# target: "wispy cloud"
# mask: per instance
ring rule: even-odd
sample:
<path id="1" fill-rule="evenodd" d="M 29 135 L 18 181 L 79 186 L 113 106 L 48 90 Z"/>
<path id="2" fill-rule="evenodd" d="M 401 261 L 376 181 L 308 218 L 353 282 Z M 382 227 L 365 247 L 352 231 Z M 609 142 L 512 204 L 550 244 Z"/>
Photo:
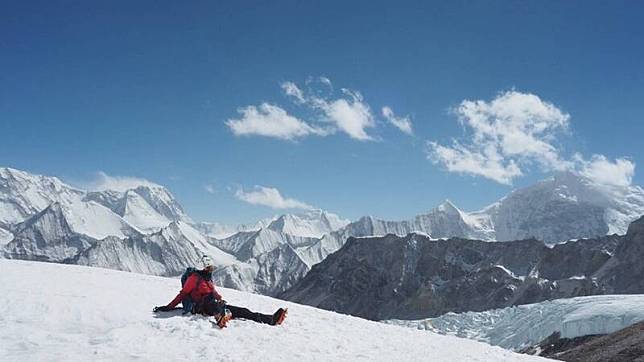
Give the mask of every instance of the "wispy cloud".
<path id="1" fill-rule="evenodd" d="M 93 180 L 82 182 L 77 182 L 78 186 L 91 191 L 99 191 L 110 190 L 122 192 L 142 186 L 155 187 L 160 187 L 159 185 L 146 179 L 128 176 L 111 176 L 99 170 L 96 174 Z"/>
<path id="2" fill-rule="evenodd" d="M 584 160 L 578 153 L 575 157 L 578 163 L 581 174 L 601 184 L 607 185 L 626 186 L 631 184 L 635 169 L 635 164 L 630 160 L 623 158 L 617 158 L 614 162 L 608 159 L 603 155 L 593 155 L 590 160 Z"/>
<path id="3" fill-rule="evenodd" d="M 313 209 L 313 207 L 301 201 L 291 198 L 284 197 L 278 189 L 269 187 L 259 186 L 255 186 L 254 190 L 246 191 L 240 188 L 235 193 L 236 197 L 241 200 L 254 205 L 260 205 L 269 207 L 275 209 Z"/>
<path id="4" fill-rule="evenodd" d="M 310 135 L 316 135 L 323 136 L 329 134 L 323 128 L 314 127 L 299 119 L 290 115 L 283 109 L 277 106 L 266 103 L 262 103 L 259 107 L 253 106 L 244 107 L 238 110 L 241 116 L 240 118 L 227 120 L 226 124 L 232 131 L 235 135 L 242 136 L 256 135 L 270 137 L 287 140 L 292 140 Z"/>
<path id="5" fill-rule="evenodd" d="M 413 135 L 412 124 L 409 116 L 400 117 L 395 115 L 392 109 L 388 106 L 384 106 L 381 111 L 383 116 L 393 125 L 399 129 L 402 132 L 409 135 Z"/>
<path id="6" fill-rule="evenodd" d="M 453 140 L 449 146 L 432 141 L 427 143 L 427 156 L 434 163 L 443 165 L 448 171 L 484 177 L 503 184 L 511 184 L 515 178 L 521 176 L 535 164 L 543 171 L 573 171 L 578 172 L 600 183 L 630 185 L 635 165 L 628 160 L 621 158 L 613 162 L 602 155 L 594 155 L 590 160 L 586 160 L 579 154 L 567 159 L 556 146 L 559 137 L 569 131 L 570 115 L 534 94 L 512 91 L 502 92 L 490 102 L 464 100 L 453 111 L 468 135 L 464 140 Z"/>
<path id="7" fill-rule="evenodd" d="M 270 137 L 285 140 L 292 140 L 314 135 L 319 136 L 325 136 L 339 132 L 345 133 L 353 139 L 361 141 L 372 141 L 377 139 L 367 131 L 376 127 L 376 121 L 369 105 L 364 99 L 360 92 L 348 89 L 341 89 L 340 94 L 334 94 L 334 87 L 327 77 L 309 78 L 305 83 L 307 89 L 303 89 L 293 82 L 287 81 L 280 85 L 283 92 L 294 104 L 303 108 L 308 112 L 313 121 L 306 121 L 290 114 L 280 106 L 266 103 L 262 103 L 258 106 L 247 106 L 237 110 L 241 117 L 228 119 L 225 123 L 236 136 L 259 136 Z"/>
<path id="8" fill-rule="evenodd" d="M 204 190 L 207 192 L 211 194 L 215 194 L 216 193 L 216 189 L 214 185 L 212 184 L 208 184 L 204 185 Z"/>
<path id="9" fill-rule="evenodd" d="M 375 127 L 376 125 L 374 117 L 369 106 L 365 101 L 360 92 L 347 89 L 341 89 L 342 94 L 339 98 L 328 95 L 319 95 L 320 92 L 309 91 L 308 93 L 304 91 L 292 82 L 284 82 L 281 86 L 285 94 L 291 97 L 296 103 L 308 106 L 311 110 L 321 112 L 322 116 L 322 120 L 330 123 L 338 130 L 345 133 L 354 139 L 361 141 L 368 141 L 376 139 L 367 133 L 367 129 Z M 332 82 L 327 78 L 321 77 L 318 81 L 332 89 Z"/>
<path id="10" fill-rule="evenodd" d="M 515 160 L 505 160 L 495 147 L 488 147 L 480 150 L 472 149 L 455 141 L 451 146 L 444 146 L 434 142 L 428 142 L 428 156 L 433 162 L 442 164 L 448 171 L 486 177 L 487 178 L 503 184 L 511 184 L 513 179 L 523 174 Z"/>

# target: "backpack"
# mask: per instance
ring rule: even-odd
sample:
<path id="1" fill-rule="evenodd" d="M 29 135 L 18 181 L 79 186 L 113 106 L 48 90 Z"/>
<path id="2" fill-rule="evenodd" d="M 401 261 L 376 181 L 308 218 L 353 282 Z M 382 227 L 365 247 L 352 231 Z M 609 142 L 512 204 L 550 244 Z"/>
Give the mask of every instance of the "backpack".
<path id="1" fill-rule="evenodd" d="M 193 267 L 188 267 L 184 272 L 181 277 L 181 284 L 182 288 L 183 288 L 187 280 L 193 273 L 197 273 L 199 270 Z"/>
<path id="2" fill-rule="evenodd" d="M 182 304 L 183 314 L 193 313 L 194 307 L 195 307 L 195 303 L 189 294 L 182 299 Z M 202 277 L 198 273 L 199 270 L 193 267 L 188 267 L 184 272 L 181 277 L 181 284 L 182 288 L 183 288 L 187 280 L 192 274 L 197 273 L 200 279 Z"/>

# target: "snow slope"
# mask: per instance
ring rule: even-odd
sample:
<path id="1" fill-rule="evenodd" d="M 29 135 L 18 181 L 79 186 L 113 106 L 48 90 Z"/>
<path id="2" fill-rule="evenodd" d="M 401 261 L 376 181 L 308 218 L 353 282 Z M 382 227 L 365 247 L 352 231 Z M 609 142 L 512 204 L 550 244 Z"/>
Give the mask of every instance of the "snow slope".
<path id="1" fill-rule="evenodd" d="M 452 361 L 537 361 L 546 359 L 515 353 L 475 341 L 383 324 L 290 303 L 271 298 L 224 289 L 219 290 L 231 304 L 243 305 L 262 312 L 271 312 L 281 305 L 289 308 L 289 316 L 283 326 L 275 327 L 240 320 L 231 321 L 228 328 L 221 330 L 213 326 L 210 319 L 198 316 L 182 316 L 178 313 L 169 313 L 156 316 L 150 312 L 153 305 L 167 303 L 177 292 L 179 280 L 95 268 L 24 261 L 0 260 L 0 340 L 0 360 L 135 360 L 232 360 L 236 361 L 299 360 L 415 360 Z"/>
<path id="2" fill-rule="evenodd" d="M 465 337 L 516 350 L 539 343 L 556 331 L 560 332 L 562 339 L 594 334 L 610 334 L 644 319 L 644 295 L 605 295 L 552 300 L 545 302 L 480 312 L 449 313 L 436 318 L 414 321 L 391 320 L 384 323 L 407 326 L 421 330 L 426 330 L 454 336 Z"/>

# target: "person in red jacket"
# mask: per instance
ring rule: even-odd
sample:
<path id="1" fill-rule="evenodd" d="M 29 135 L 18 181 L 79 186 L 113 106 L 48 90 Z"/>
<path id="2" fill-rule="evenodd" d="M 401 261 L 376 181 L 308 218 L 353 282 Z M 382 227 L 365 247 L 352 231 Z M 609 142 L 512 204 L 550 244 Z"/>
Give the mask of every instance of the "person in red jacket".
<path id="1" fill-rule="evenodd" d="M 203 266 L 202 270 L 194 272 L 189 276 L 181 290 L 173 300 L 167 305 L 154 308 L 154 312 L 160 311 L 163 312 L 173 310 L 179 303 L 183 303 L 184 307 L 188 303 L 192 303 L 191 312 L 195 314 L 201 314 L 215 317 L 219 326 L 224 327 L 229 319 L 247 319 L 262 323 L 273 325 L 280 325 L 284 320 L 287 314 L 287 309 L 280 308 L 272 315 L 258 313 L 242 307 L 228 305 L 221 295 L 217 292 L 211 279 L 214 268 L 214 262 L 209 256 L 204 255 L 201 260 Z"/>

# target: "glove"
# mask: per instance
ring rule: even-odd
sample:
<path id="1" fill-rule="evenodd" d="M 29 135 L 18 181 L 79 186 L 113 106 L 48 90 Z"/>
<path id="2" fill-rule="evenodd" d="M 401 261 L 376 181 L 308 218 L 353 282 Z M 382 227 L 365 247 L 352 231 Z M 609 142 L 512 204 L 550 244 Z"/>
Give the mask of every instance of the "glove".
<path id="1" fill-rule="evenodd" d="M 153 308 L 153 312 L 166 312 L 172 310 L 167 306 L 157 306 Z"/>

